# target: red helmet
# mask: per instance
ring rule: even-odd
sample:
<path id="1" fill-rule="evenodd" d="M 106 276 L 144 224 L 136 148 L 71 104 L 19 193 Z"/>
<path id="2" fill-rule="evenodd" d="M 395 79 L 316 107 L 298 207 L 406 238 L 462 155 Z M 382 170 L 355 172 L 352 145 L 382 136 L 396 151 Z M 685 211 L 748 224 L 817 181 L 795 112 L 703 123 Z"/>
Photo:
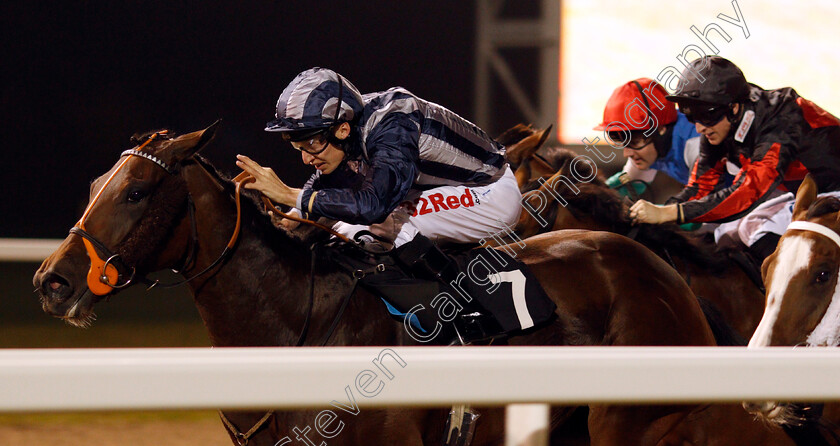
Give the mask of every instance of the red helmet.
<path id="1" fill-rule="evenodd" d="M 615 89 L 605 106 L 603 122 L 594 128 L 594 130 L 645 130 L 655 126 L 661 126 L 675 122 L 677 118 L 677 111 L 673 103 L 666 100 L 667 91 L 659 84 L 648 78 L 641 78 L 629 82 Z"/>

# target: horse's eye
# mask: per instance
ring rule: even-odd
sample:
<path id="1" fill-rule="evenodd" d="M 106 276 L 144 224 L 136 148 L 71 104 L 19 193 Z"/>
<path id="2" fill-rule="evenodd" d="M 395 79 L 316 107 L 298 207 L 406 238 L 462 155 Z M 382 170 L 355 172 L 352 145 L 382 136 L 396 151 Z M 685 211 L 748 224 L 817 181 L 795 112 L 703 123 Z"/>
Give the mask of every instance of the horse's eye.
<path id="1" fill-rule="evenodd" d="M 147 192 L 143 191 L 140 190 L 130 191 L 127 198 L 129 202 L 135 203 L 140 201 L 147 196 Z"/>
<path id="2" fill-rule="evenodd" d="M 817 273 L 815 280 L 816 283 L 823 283 L 827 282 L 831 279 L 831 275 L 829 271 L 824 270 Z"/>

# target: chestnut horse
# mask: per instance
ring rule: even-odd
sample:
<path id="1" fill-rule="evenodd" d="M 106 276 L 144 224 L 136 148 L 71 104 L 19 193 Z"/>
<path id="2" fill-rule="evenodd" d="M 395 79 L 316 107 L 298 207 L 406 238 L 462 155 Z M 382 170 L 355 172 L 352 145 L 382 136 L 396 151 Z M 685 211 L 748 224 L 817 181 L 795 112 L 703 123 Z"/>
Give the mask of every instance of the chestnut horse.
<path id="1" fill-rule="evenodd" d="M 523 194 L 523 210 L 515 230 L 522 238 L 552 230 L 567 229 L 583 229 L 609 231 L 628 236 L 649 248 L 676 268 L 697 296 L 704 298 L 713 303 L 723 314 L 727 322 L 745 339 L 749 339 L 759 322 L 763 307 L 763 293 L 756 284 L 739 266 L 724 253 L 715 251 L 712 244 L 704 241 L 671 225 L 655 225 L 643 224 L 634 226 L 628 217 L 627 204 L 618 194 L 599 179 L 596 167 L 587 162 L 573 163 L 574 153 L 566 152 L 560 170 L 541 183 L 538 189 Z M 580 178 L 590 181 L 581 183 Z"/>
<path id="2" fill-rule="evenodd" d="M 505 157 L 513 171 L 521 191 L 525 190 L 528 185 L 543 177 L 549 176 L 558 171 L 561 167 L 551 155 L 547 158 L 538 153 L 548 137 L 552 126 L 542 130 L 535 129 L 530 125 L 518 124 L 504 132 L 495 139 L 506 147 Z"/>
<path id="3" fill-rule="evenodd" d="M 762 271 L 767 288 L 766 306 L 763 317 L 749 344 L 749 349 L 767 346 L 840 346 L 840 288 L 838 280 L 840 269 L 840 199 L 833 197 L 817 197 L 817 185 L 809 175 L 797 191 L 793 213 L 793 221 L 779 241 L 777 248 L 764 262 Z M 809 418 L 806 412 L 802 414 L 798 407 L 783 403 L 767 402 L 744 404 L 747 409 L 774 423 L 785 424 L 798 424 Z M 825 405 L 820 422 L 833 427 L 835 433 L 840 435 L 840 404 L 834 403 Z"/>
<path id="4" fill-rule="evenodd" d="M 352 291 L 352 279 L 328 255 L 315 255 L 307 243 L 273 224 L 252 193 L 239 202 L 234 184 L 196 154 L 214 135 L 215 127 L 177 137 L 152 137 L 140 146 L 123 153 L 118 163 L 92 184 L 90 201 L 84 215 L 58 249 L 42 263 L 34 278 L 44 311 L 77 326 L 91 324 L 95 304 L 132 280 L 140 282 L 147 272 L 177 267 L 186 278 L 213 346 L 275 346 L 312 345 L 328 332 L 344 296 Z M 714 345 L 714 336 L 688 286 L 665 262 L 637 243 L 613 233 L 585 231 L 562 231 L 526 239 L 522 245 L 511 246 L 533 271 L 557 307 L 557 318 L 545 326 L 509 340 L 511 345 Z M 706 444 L 710 437 L 719 444 L 791 444 L 779 429 L 768 429 L 755 423 L 739 406 L 711 407 L 690 405 L 645 407 L 593 406 L 588 417 L 592 445 L 639 445 Z M 362 411 L 328 444 L 439 445 L 447 409 L 395 409 Z M 327 345 L 407 345 L 414 344 L 399 322 L 392 322 L 379 298 L 357 288 Z M 318 410 L 267 412 L 225 412 L 228 428 L 240 432 L 253 431 L 246 442 L 256 446 L 286 444 L 317 418 Z M 503 410 L 486 408 L 478 422 L 474 445 L 502 444 Z M 563 410 L 552 411 L 553 428 L 562 421 Z M 307 306 L 311 283 L 314 300 Z M 230 436 L 236 445 L 243 439 Z"/>

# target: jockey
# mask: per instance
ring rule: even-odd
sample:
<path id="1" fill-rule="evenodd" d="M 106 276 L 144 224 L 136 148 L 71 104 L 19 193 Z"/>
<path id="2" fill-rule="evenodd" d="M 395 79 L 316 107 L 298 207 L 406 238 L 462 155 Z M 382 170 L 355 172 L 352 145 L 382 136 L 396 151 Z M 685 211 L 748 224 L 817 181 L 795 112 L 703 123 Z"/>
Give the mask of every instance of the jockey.
<path id="1" fill-rule="evenodd" d="M 751 213 L 764 202 L 781 194 L 776 188 L 794 190 L 809 171 L 822 192 L 840 190 L 840 121 L 812 102 L 801 97 L 791 88 L 765 90 L 747 82 L 741 70 L 731 62 L 718 56 L 707 56 L 694 61 L 681 73 L 685 82 L 680 90 L 666 98 L 675 102 L 701 135 L 699 156 L 686 188 L 662 207 L 640 200 L 631 209 L 631 216 L 637 222 L 647 223 L 686 222 L 725 222 L 739 219 Z M 771 214 L 761 218 L 768 223 L 759 233 L 763 236 L 742 239 L 759 262 L 772 252 L 790 220 Z M 726 187 L 721 180 L 728 168 L 737 172 L 732 184 Z"/>
<path id="2" fill-rule="evenodd" d="M 446 290 L 459 274 L 458 265 L 434 243 L 476 243 L 495 233 L 507 231 L 519 220 L 521 195 L 514 176 L 504 158 L 505 148 L 476 126 L 440 105 L 426 101 L 399 87 L 362 96 L 353 84 L 339 74 L 329 69 L 313 68 L 300 73 L 282 92 L 276 105 L 276 119 L 267 124 L 266 131 L 280 133 L 301 155 L 303 163 L 317 170 L 301 189 L 286 186 L 270 169 L 262 167 L 247 157 L 238 154 L 237 165 L 256 179 L 245 187 L 258 190 L 274 202 L 293 207 L 300 211 L 337 220 L 334 230 L 351 237 L 361 230 L 368 230 L 391 241 L 396 262 L 409 274 L 423 280 L 427 290 L 430 281 L 437 283 L 439 290 Z M 477 302 L 467 306 L 452 325 L 462 342 L 473 331 L 477 336 L 496 335 L 497 325 Z M 417 303 L 411 299 L 418 291 L 381 292 L 392 306 L 404 314 Z M 421 326 L 429 325 L 420 317 Z"/>
<path id="3" fill-rule="evenodd" d="M 665 99 L 667 92 L 662 86 L 648 78 L 641 78 L 626 83 L 614 90 L 605 107 L 603 122 L 593 129 L 602 130 L 614 146 L 623 148 L 623 156 L 628 159 L 622 170 L 608 179 L 607 184 L 624 195 L 639 195 L 646 189 L 645 183 L 650 184 L 656 175 L 657 171 L 661 171 L 683 185 L 687 184 L 690 170 L 693 166 L 699 152 L 699 136 L 692 124 Z M 629 191 L 627 183 L 639 179 L 643 182 L 632 184 L 634 191 Z"/>

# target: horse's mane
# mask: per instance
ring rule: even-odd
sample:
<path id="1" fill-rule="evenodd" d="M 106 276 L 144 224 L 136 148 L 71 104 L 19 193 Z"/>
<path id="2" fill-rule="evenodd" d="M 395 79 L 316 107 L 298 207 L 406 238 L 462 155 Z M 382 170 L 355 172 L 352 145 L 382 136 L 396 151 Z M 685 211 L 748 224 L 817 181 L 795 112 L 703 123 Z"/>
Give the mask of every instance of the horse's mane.
<path id="1" fill-rule="evenodd" d="M 554 171 L 557 172 L 569 165 L 579 154 L 569 149 L 561 147 L 547 147 L 543 146 L 536 153 L 549 163 Z M 593 178 L 589 183 L 597 185 L 605 185 L 605 178 L 598 170 L 595 164 L 584 158 L 580 158 L 579 163 L 575 165 L 579 175 L 586 178 L 592 176 Z M 538 189 L 542 184 L 538 180 L 530 183 L 524 186 L 522 191 L 525 192 Z"/>
<path id="2" fill-rule="evenodd" d="M 816 218 L 827 214 L 840 212 L 840 198 L 834 197 L 821 197 L 811 204 L 806 214 L 806 219 Z"/>
<path id="3" fill-rule="evenodd" d="M 169 140 L 174 138 L 176 134 L 168 130 L 164 129 L 158 129 L 156 130 L 152 130 L 140 133 L 136 133 L 130 137 L 130 142 L 138 145 L 143 143 L 147 141 L 153 135 L 157 134 L 156 140 Z"/>
<path id="4" fill-rule="evenodd" d="M 565 187 L 560 190 L 560 196 L 567 200 L 568 204 L 567 208 L 576 218 L 581 219 L 588 217 L 598 223 L 607 227 L 611 231 L 626 234 L 631 227 L 631 222 L 627 214 L 626 207 L 619 196 L 612 189 L 589 183 L 576 183 L 580 192 L 576 194 L 569 187 Z"/>
<path id="5" fill-rule="evenodd" d="M 725 252 L 716 251 L 714 246 L 681 230 L 675 225 L 661 225 L 641 224 L 634 239 L 660 255 L 666 252 L 672 257 L 679 257 L 715 274 L 722 273 L 727 265 Z M 605 185 L 592 183 L 577 183 L 580 193 L 575 194 L 570 188 L 564 187 L 557 192 L 569 202 L 567 209 L 577 218 L 582 218 L 583 214 L 599 224 L 607 227 L 610 231 L 625 235 L 629 233 L 633 226 L 624 203 L 618 193 Z"/>

